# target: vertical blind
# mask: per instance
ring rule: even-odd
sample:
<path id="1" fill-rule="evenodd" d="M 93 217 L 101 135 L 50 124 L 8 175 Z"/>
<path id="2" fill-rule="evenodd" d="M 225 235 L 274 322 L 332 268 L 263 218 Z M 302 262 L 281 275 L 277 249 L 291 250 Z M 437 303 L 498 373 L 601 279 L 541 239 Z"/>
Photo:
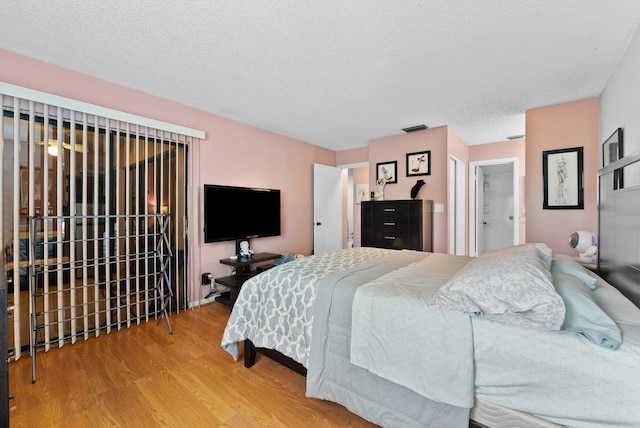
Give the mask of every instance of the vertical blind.
<path id="1" fill-rule="evenodd" d="M 188 225 L 189 152 L 203 136 L 204 132 L 2 83 L 0 89 L 3 128 L 0 134 L 0 189 L 2 202 L 0 240 L 6 256 L 6 269 L 10 285 L 8 297 L 13 303 L 10 338 L 17 360 L 26 346 L 41 346 L 47 351 L 54 343 L 59 346 L 144 322 L 160 315 L 155 294 L 170 289 L 173 297 L 168 301 L 169 310 L 178 311 L 187 306 L 187 263 L 189 251 Z M 157 283 L 158 263 L 168 256 L 167 277 Z"/>

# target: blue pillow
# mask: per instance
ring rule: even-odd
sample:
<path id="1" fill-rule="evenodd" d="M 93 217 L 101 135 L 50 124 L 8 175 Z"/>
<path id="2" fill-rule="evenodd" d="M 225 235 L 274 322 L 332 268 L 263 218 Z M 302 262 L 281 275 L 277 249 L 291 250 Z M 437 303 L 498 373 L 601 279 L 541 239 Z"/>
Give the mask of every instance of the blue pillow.
<path id="1" fill-rule="evenodd" d="M 594 299 L 593 294 L 583 282 L 574 276 L 560 272 L 552 272 L 554 287 L 565 303 L 566 310 L 564 322 L 560 331 L 581 335 L 597 345 L 611 349 L 617 349 L 622 342 L 621 331 L 613 321 L 599 306 Z"/>
<path id="2" fill-rule="evenodd" d="M 587 285 L 592 290 L 596 290 L 596 278 L 590 275 L 587 269 L 574 259 L 565 255 L 554 255 L 551 267 L 551 272 L 560 272 L 571 275 L 579 279 Z"/>

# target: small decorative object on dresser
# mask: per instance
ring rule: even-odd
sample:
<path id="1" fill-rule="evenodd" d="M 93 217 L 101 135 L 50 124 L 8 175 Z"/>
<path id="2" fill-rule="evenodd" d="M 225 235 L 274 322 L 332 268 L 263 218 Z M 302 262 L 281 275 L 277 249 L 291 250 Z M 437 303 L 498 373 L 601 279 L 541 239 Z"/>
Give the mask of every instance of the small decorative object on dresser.
<path id="1" fill-rule="evenodd" d="M 384 188 L 386 184 L 386 181 L 383 179 L 385 178 L 379 178 L 377 181 L 378 188 L 379 190 L 377 195 L 376 196 L 376 200 L 380 200 L 380 201 L 384 200 Z"/>
<path id="2" fill-rule="evenodd" d="M 425 183 L 424 180 L 419 179 L 421 180 L 417 180 L 416 184 L 412 187 L 410 195 L 411 197 L 411 199 L 416 199 L 418 193 L 421 188 Z"/>
<path id="3" fill-rule="evenodd" d="M 432 212 L 433 202 L 429 200 L 419 200 L 394 200 L 370 202 L 364 200 L 361 205 L 361 246 L 366 247 L 373 247 L 395 249 L 408 249 L 432 252 Z"/>

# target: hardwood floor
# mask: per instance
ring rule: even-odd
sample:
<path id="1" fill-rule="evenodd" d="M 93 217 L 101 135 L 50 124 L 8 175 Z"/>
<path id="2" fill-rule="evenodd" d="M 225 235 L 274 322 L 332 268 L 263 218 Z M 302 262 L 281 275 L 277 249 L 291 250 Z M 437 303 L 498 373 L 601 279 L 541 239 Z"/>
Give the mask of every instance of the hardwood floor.
<path id="1" fill-rule="evenodd" d="M 45 352 L 38 351 L 36 361 L 36 384 L 31 384 L 31 357 L 27 355 L 9 365 L 10 380 L 9 393 L 16 397 L 16 406 L 10 413 L 10 427 L 187 427 L 375 427 L 338 404 L 305 397 L 305 378 L 261 355 L 252 369 L 244 368 L 241 357 L 236 363 L 220 346 L 222 332 L 229 314 L 228 309 L 216 302 L 171 315 L 174 334 L 169 334 L 164 320 L 158 325 L 153 322 Z"/>

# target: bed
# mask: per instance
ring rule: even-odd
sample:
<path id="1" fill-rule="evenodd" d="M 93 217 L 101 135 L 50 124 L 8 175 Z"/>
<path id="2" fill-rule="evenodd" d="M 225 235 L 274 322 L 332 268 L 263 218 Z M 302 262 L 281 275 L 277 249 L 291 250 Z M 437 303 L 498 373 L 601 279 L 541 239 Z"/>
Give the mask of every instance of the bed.
<path id="1" fill-rule="evenodd" d="M 470 419 L 476 426 L 501 427 L 640 427 L 640 308 L 640 235 L 640 152 L 633 153 L 599 170 L 599 276 L 566 256 L 553 254 L 542 244 L 519 245 L 473 259 L 460 256 L 368 248 L 352 249 L 305 258 L 276 267 L 245 283 L 225 330 L 221 345 L 237 359 L 243 344 L 246 367 L 254 365 L 256 349 L 307 375 L 307 396 L 337 402 L 366 419 L 383 426 L 467 427 Z"/>
<path id="2" fill-rule="evenodd" d="M 566 256 L 554 255 L 542 244 L 524 244 L 473 258 L 404 250 L 354 248 L 300 259 L 275 267 L 245 282 L 223 334 L 222 345 L 236 360 L 244 343 L 246 365 L 252 365 L 253 348 L 273 350 L 307 371 L 307 396 L 337 402 L 371 422 L 387 427 L 418 426 L 467 427 L 470 419 L 487 427 L 515 426 L 640 427 L 640 310 L 611 285 Z M 504 288 L 504 281 L 517 285 Z"/>

